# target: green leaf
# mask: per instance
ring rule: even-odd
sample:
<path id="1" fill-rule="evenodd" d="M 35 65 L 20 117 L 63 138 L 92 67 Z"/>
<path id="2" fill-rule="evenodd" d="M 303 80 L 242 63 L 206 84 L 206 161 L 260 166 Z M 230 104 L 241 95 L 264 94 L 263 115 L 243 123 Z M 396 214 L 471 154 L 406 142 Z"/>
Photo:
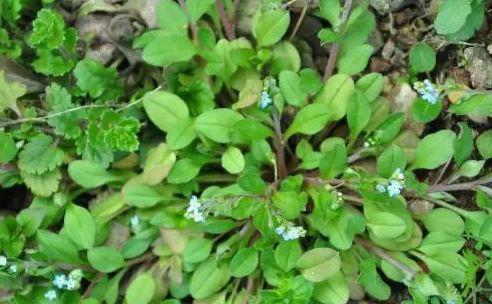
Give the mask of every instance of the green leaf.
<path id="1" fill-rule="evenodd" d="M 449 183 L 453 182 L 457 179 L 461 177 L 467 177 L 469 178 L 474 177 L 478 175 L 482 169 L 485 163 L 485 160 L 480 161 L 472 160 L 467 160 L 459 167 L 457 171 L 453 173 L 451 177 L 449 179 Z"/>
<path id="2" fill-rule="evenodd" d="M 214 0 L 188 0 L 186 1 L 189 15 L 192 22 L 196 22 L 200 17 L 208 11 L 215 2 Z"/>
<path id="3" fill-rule="evenodd" d="M 39 247 L 39 251 L 43 254 L 50 260 L 54 262 L 79 263 L 81 262 L 78 253 L 77 249 L 73 243 L 66 239 L 62 236 L 48 231 L 39 230 L 36 235 L 36 240 Z"/>
<path id="4" fill-rule="evenodd" d="M 160 31 L 144 48 L 142 55 L 143 60 L 148 63 L 155 66 L 167 66 L 173 63 L 185 62 L 191 60 L 198 51 L 192 41 L 184 34 L 172 34 Z"/>
<path id="5" fill-rule="evenodd" d="M 319 92 L 314 101 L 316 103 L 321 103 L 327 105 L 333 114 L 331 119 L 335 121 L 339 120 L 344 117 L 347 112 L 348 104 L 355 90 L 354 82 L 350 76 L 341 74 L 337 74 L 329 78 L 327 82 L 324 85 L 320 93 Z"/>
<path id="6" fill-rule="evenodd" d="M 343 274 L 339 271 L 333 276 L 324 281 L 321 282 L 314 285 L 313 298 L 320 302 L 324 304 L 346 304 L 349 300 L 349 287 Z"/>
<path id="7" fill-rule="evenodd" d="M 115 249 L 111 247 L 95 247 L 87 251 L 87 257 L 89 262 L 92 267 L 101 272 L 108 273 L 116 271 L 124 266 L 124 259 L 121 253 Z"/>
<path id="8" fill-rule="evenodd" d="M 423 240 L 419 247 L 416 249 L 428 255 L 432 255 L 437 254 L 440 252 L 457 252 L 463 247 L 465 243 L 465 239 L 458 235 L 448 233 L 444 231 L 435 231 L 429 233 Z"/>
<path id="9" fill-rule="evenodd" d="M 438 34 L 442 35 L 451 34 L 459 31 L 461 27 L 465 25 L 468 15 L 472 12 L 471 4 L 470 0 L 447 0 L 439 7 L 439 12 L 434 22 L 434 26 Z"/>
<path id="10" fill-rule="evenodd" d="M 76 244 L 85 249 L 90 249 L 94 245 L 96 233 L 96 226 L 93 218 L 89 212 L 84 208 L 73 204 L 69 204 L 66 209 L 64 220 L 64 231 L 67 237 Z"/>
<path id="11" fill-rule="evenodd" d="M 286 101 L 290 104 L 299 107 L 306 103 L 307 98 L 307 94 L 301 90 L 301 80 L 299 76 L 295 72 L 286 70 L 279 73 L 279 86 L 282 93 Z"/>
<path id="12" fill-rule="evenodd" d="M 492 158 L 492 130 L 487 130 L 478 136 L 476 140 L 476 145 L 479 152 L 482 157 L 486 160 Z"/>
<path id="13" fill-rule="evenodd" d="M 367 217 L 367 227 L 377 238 L 382 239 L 391 239 L 396 238 L 404 234 L 407 230 L 407 226 L 405 221 L 400 217 L 392 213 L 386 212 L 380 212 L 375 216 Z"/>
<path id="14" fill-rule="evenodd" d="M 234 125 L 239 121 L 243 119 L 243 116 L 237 112 L 233 110 L 225 108 L 215 109 L 207 111 L 198 116 L 195 122 L 195 129 L 200 133 L 210 139 L 216 142 L 221 143 L 227 143 L 231 141 L 231 136 Z"/>
<path id="15" fill-rule="evenodd" d="M 33 22 L 33 31 L 30 37 L 30 40 L 33 46 L 41 48 L 53 49 L 57 48 L 63 44 L 65 37 L 65 23 L 61 15 L 55 11 L 50 9 L 44 8 L 38 11 L 36 18 Z"/>
<path id="16" fill-rule="evenodd" d="M 190 159 L 181 159 L 176 162 L 167 178 L 167 181 L 172 184 L 181 184 L 189 182 L 199 174 L 201 167 L 192 160 Z"/>
<path id="17" fill-rule="evenodd" d="M 419 43 L 412 47 L 410 54 L 410 64 L 412 70 L 418 73 L 430 72 L 434 69 L 436 62 L 436 53 L 432 47 L 425 43 Z"/>
<path id="18" fill-rule="evenodd" d="M 371 109 L 368 101 L 364 94 L 356 92 L 352 97 L 348 105 L 347 114 L 347 121 L 349 128 L 351 137 L 356 138 L 365 127 L 369 121 L 371 116 Z"/>
<path id="19" fill-rule="evenodd" d="M 255 249 L 251 247 L 246 247 L 248 248 L 243 248 L 239 249 L 232 259 L 230 265 L 230 272 L 232 276 L 237 277 L 244 277 L 249 275 L 253 273 L 256 268 L 258 264 L 258 253 Z"/>
<path id="20" fill-rule="evenodd" d="M 397 168 L 404 170 L 407 164 L 407 160 L 405 152 L 400 147 L 395 145 L 391 145 L 386 149 L 383 152 L 377 159 L 377 171 L 379 175 L 386 178 L 390 178 Z"/>
<path id="21" fill-rule="evenodd" d="M 73 72 L 75 77 L 77 80 L 77 86 L 81 89 L 89 94 L 91 98 L 95 99 L 100 98 L 104 100 L 115 99 L 122 95 L 123 86 L 118 76 L 116 69 L 111 67 L 105 67 L 93 59 L 86 58 L 78 62 Z"/>
<path id="22" fill-rule="evenodd" d="M 19 154 L 19 158 L 18 165 L 21 170 L 33 174 L 41 174 L 45 172 L 54 170 L 62 164 L 64 152 L 54 146 L 53 139 L 47 135 L 38 135 L 25 145 L 23 149 Z"/>
<path id="23" fill-rule="evenodd" d="M 468 267 L 468 263 L 466 259 L 460 255 L 454 252 L 444 251 L 446 252 L 440 252 L 433 255 L 426 255 L 422 257 L 423 260 L 429 268 L 431 272 L 439 276 L 445 280 L 456 284 L 464 282 L 465 277 Z"/>
<path id="24" fill-rule="evenodd" d="M 186 15 L 183 11 L 178 3 L 170 0 L 164 0 L 158 2 L 155 8 L 155 12 L 158 26 L 165 31 L 170 33 L 183 34 L 187 34 L 188 22 Z"/>
<path id="25" fill-rule="evenodd" d="M 492 117 L 492 94 L 475 94 L 469 98 L 461 101 L 460 103 L 451 105 L 450 107 L 450 111 L 455 114 L 460 115 L 484 115 Z"/>
<path id="26" fill-rule="evenodd" d="M 308 198 L 307 194 L 303 192 L 299 193 L 292 191 L 276 191 L 272 198 L 273 203 L 280 211 L 282 216 L 289 220 L 297 219 L 300 215 L 301 211 L 305 210 L 305 207 L 307 203 Z"/>
<path id="27" fill-rule="evenodd" d="M 255 141 L 259 141 L 274 135 L 274 132 L 269 128 L 264 125 L 258 121 L 251 119 L 243 119 L 239 121 L 234 125 L 234 139 L 248 140 Z"/>
<path id="28" fill-rule="evenodd" d="M 134 206 L 138 208 L 149 208 L 154 206 L 167 198 L 162 194 L 154 187 L 131 182 L 131 179 L 122 189 L 122 196 L 125 202 L 130 205 Z"/>
<path id="29" fill-rule="evenodd" d="M 4 111 L 4 110 L 9 108 L 13 110 L 16 114 L 21 115 L 20 111 L 17 105 L 17 99 L 27 93 L 27 89 L 24 84 L 13 82 L 7 82 L 3 70 L 0 70 L 0 112 Z"/>
<path id="30" fill-rule="evenodd" d="M 221 161 L 222 167 L 228 172 L 232 174 L 238 174 L 242 172 L 244 168 L 245 165 L 245 161 L 242 153 L 241 150 L 235 147 L 228 147 L 224 154 L 222 154 Z"/>
<path id="31" fill-rule="evenodd" d="M 442 231 L 451 234 L 459 236 L 463 234 L 465 227 L 464 221 L 459 215 L 452 211 L 444 208 L 438 208 L 433 210 L 422 218 L 422 221 L 429 232 L 433 232 Z"/>
<path id="32" fill-rule="evenodd" d="M 189 289 L 191 294 L 193 298 L 198 300 L 207 298 L 212 295 L 219 291 L 226 285 L 230 278 L 229 269 L 228 265 L 217 265 L 214 258 L 211 258 L 204 262 L 196 269 L 191 278 Z"/>
<path id="33" fill-rule="evenodd" d="M 312 282 L 320 282 L 325 280 L 337 274 L 340 269 L 341 265 L 341 260 L 338 252 L 330 248 L 316 248 L 308 251 L 303 254 L 297 261 L 296 266 L 301 272 L 304 278 Z"/>
<path id="34" fill-rule="evenodd" d="M 194 238 L 187 241 L 185 247 L 183 254 L 183 261 L 186 263 L 196 263 L 201 262 L 207 259 L 210 255 L 212 249 L 213 241 L 208 239 L 202 238 Z"/>
<path id="35" fill-rule="evenodd" d="M 119 180 L 120 178 L 108 172 L 102 167 L 100 165 L 88 160 L 77 160 L 71 162 L 68 167 L 68 172 L 70 177 L 78 184 L 85 188 L 96 188 L 111 182 Z"/>
<path id="36" fill-rule="evenodd" d="M 441 101 L 437 101 L 434 105 L 420 98 L 418 98 L 413 102 L 412 106 L 412 110 L 413 118 L 418 122 L 427 123 L 432 121 L 438 117 L 442 109 L 442 105 Z"/>
<path id="37" fill-rule="evenodd" d="M 383 76 L 379 73 L 369 73 L 360 78 L 356 83 L 355 86 L 357 90 L 363 93 L 370 102 L 374 101 L 381 93 L 383 89 Z"/>
<path id="38" fill-rule="evenodd" d="M 270 74 L 275 75 L 279 74 L 282 70 L 291 70 L 295 72 L 299 71 L 301 64 L 301 60 L 299 52 L 295 46 L 291 43 L 284 40 L 275 45 L 273 48 L 272 62 L 270 68 Z"/>
<path id="39" fill-rule="evenodd" d="M 152 299 L 156 290 L 156 284 L 150 272 L 146 272 L 139 275 L 130 283 L 126 292 L 125 297 L 126 303 L 138 303 L 145 304 L 149 303 Z"/>
<path id="40" fill-rule="evenodd" d="M 186 147 L 194 141 L 197 136 L 194 127 L 194 121 L 192 118 L 188 118 L 175 123 L 174 126 L 167 131 L 166 140 L 167 143 L 172 150 L 177 150 L 182 149 Z"/>
<path id="41" fill-rule="evenodd" d="M 461 165 L 465 160 L 469 158 L 472 152 L 474 147 L 473 138 L 473 131 L 469 127 L 466 122 L 461 122 L 457 124 L 459 125 L 461 130 L 454 144 L 454 158 L 457 165 Z"/>
<path id="42" fill-rule="evenodd" d="M 389 278 L 394 281 L 402 283 L 408 281 L 408 275 L 399 268 L 395 267 L 393 264 L 383 259 L 381 261 L 381 269 L 385 275 Z M 405 265 L 416 272 L 420 272 L 422 270 L 419 266 L 414 260 L 409 258 L 405 253 L 397 252 L 390 252 L 391 256 L 402 264 Z"/>
<path id="43" fill-rule="evenodd" d="M 320 160 L 319 168 L 320 168 L 321 175 L 324 179 L 328 179 L 333 178 L 344 172 L 348 165 L 347 151 L 345 145 L 337 144 L 332 148 L 328 151 L 324 152 Z"/>
<path id="44" fill-rule="evenodd" d="M 175 124 L 189 117 L 189 111 L 185 102 L 178 96 L 168 92 L 162 91 L 154 91 L 146 94 L 143 98 L 143 103 L 145 111 L 152 122 L 161 130 L 167 132 L 175 127 Z"/>
<path id="45" fill-rule="evenodd" d="M 366 67 L 371 56 L 373 52 L 373 46 L 366 44 L 354 47 L 349 53 L 342 54 L 337 62 L 338 71 L 342 74 L 353 75 L 363 71 Z"/>
<path id="46" fill-rule="evenodd" d="M 389 286 L 383 281 L 376 269 L 376 264 L 374 259 L 364 259 L 360 261 L 360 268 L 361 272 L 358 281 L 371 296 L 381 301 L 388 300 L 391 295 L 391 290 Z"/>
<path id="47" fill-rule="evenodd" d="M 472 11 L 466 18 L 464 25 L 456 32 L 446 35 L 445 34 L 445 38 L 450 41 L 465 41 L 473 37 L 476 31 L 480 29 L 485 19 L 484 4 L 481 0 L 471 0 Z"/>
<path id="48" fill-rule="evenodd" d="M 328 28 L 323 28 L 318 32 L 317 36 L 320 40 L 322 46 L 323 46 L 330 43 L 338 42 L 342 39 L 341 38 L 340 34 Z"/>
<path id="49" fill-rule="evenodd" d="M 296 265 L 299 258 L 302 254 L 302 250 L 297 240 L 288 241 L 280 242 L 275 249 L 274 253 L 274 257 L 277 264 L 283 271 L 288 272 L 293 269 Z"/>
<path id="50" fill-rule="evenodd" d="M 332 26 L 336 28 L 338 25 L 339 27 L 340 19 L 340 14 L 341 10 L 340 1 L 338 0 L 322 0 L 320 1 L 319 2 L 319 6 L 321 14 L 324 18 L 330 22 Z"/>
<path id="51" fill-rule="evenodd" d="M 80 126 L 81 122 L 80 120 L 84 117 L 84 111 L 73 111 L 71 112 L 56 116 L 48 119 L 48 124 L 53 127 L 56 134 L 61 135 L 68 139 L 73 139 L 78 137 L 82 134 L 82 130 Z M 71 96 L 66 89 L 55 83 L 53 83 L 48 87 L 46 89 L 46 101 L 50 108 L 50 114 L 59 113 L 73 109 L 76 106 L 72 103 Z"/>
<path id="52" fill-rule="evenodd" d="M 253 34 L 257 41 L 259 47 L 265 47 L 270 46 L 280 41 L 286 32 L 290 23 L 290 15 L 288 11 L 280 10 L 268 10 L 270 11 L 263 12 L 256 18 L 253 19 Z"/>
<path id="53" fill-rule="evenodd" d="M 77 61 L 72 58 L 68 59 L 63 57 L 60 52 L 55 50 L 41 49 L 36 49 L 37 59 L 33 61 L 32 65 L 35 71 L 42 74 L 49 76 L 61 76 L 65 74 L 75 67 Z"/>
<path id="54" fill-rule="evenodd" d="M 454 132 L 450 130 L 442 130 L 435 133 L 429 134 L 420 141 L 415 152 L 415 158 L 411 167 L 413 169 L 434 169 L 447 162 L 453 155 L 454 149 L 453 147 L 456 136 Z M 440 143 L 437 146 L 436 143 Z"/>
<path id="55" fill-rule="evenodd" d="M 16 156 L 17 152 L 17 147 L 14 140 L 12 135 L 10 133 L 6 133 L 2 131 L 0 131 L 0 163 L 6 163 L 10 161 Z"/>
<path id="56" fill-rule="evenodd" d="M 302 108 L 297 114 L 294 120 L 290 126 L 285 133 L 286 140 L 291 136 L 297 133 L 305 134 L 310 135 L 314 134 L 320 131 L 325 127 L 327 123 L 332 117 L 332 112 L 326 104 L 318 103 L 316 104 L 310 104 Z"/>
<path id="57" fill-rule="evenodd" d="M 24 182 L 33 193 L 37 195 L 45 197 L 49 196 L 57 191 L 59 187 L 59 183 L 61 178 L 61 174 L 59 168 L 51 171 L 47 171 L 41 174 L 34 174 L 23 171 L 20 172 L 22 178 Z"/>
<path id="58" fill-rule="evenodd" d="M 149 150 L 146 158 L 144 167 L 143 174 L 145 181 L 148 185 L 156 185 L 160 183 L 164 178 L 166 178 L 174 165 L 176 161 L 176 157 L 175 153 L 171 151 L 166 144 L 162 143 L 156 147 Z"/>

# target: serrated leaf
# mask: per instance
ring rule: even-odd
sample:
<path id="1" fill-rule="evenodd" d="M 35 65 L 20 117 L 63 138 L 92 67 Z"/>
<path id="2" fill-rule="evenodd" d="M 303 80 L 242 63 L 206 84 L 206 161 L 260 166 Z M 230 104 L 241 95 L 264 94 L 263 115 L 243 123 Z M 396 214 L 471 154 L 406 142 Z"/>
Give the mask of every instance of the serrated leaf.
<path id="1" fill-rule="evenodd" d="M 61 174 L 58 168 L 51 171 L 46 171 L 41 174 L 34 174 L 23 171 L 20 172 L 22 178 L 24 182 L 31 191 L 35 194 L 44 197 L 50 196 L 58 190 L 59 184 L 61 178 Z"/>
<path id="2" fill-rule="evenodd" d="M 57 12 L 53 10 L 44 8 L 38 11 L 36 18 L 33 22 L 33 31 L 30 37 L 30 40 L 33 45 L 42 48 L 53 49 L 57 48 L 63 44 L 65 37 L 65 23 L 61 15 Z"/>
<path id="3" fill-rule="evenodd" d="M 14 141 L 12 134 L 3 132 L 4 131 L 0 131 L 0 163 L 6 163 L 10 161 L 16 156 L 17 152 L 17 147 Z"/>
<path id="4" fill-rule="evenodd" d="M 82 131 L 80 124 L 80 120 L 84 117 L 84 111 L 74 111 L 56 116 L 48 119 L 48 124 L 54 127 L 55 133 L 69 139 L 74 139 L 81 135 Z M 53 82 L 46 90 L 46 100 L 50 108 L 50 114 L 58 113 L 72 109 L 76 106 L 71 102 L 71 96 L 66 89 Z"/>
<path id="5" fill-rule="evenodd" d="M 9 108 L 13 110 L 16 114 L 20 115 L 20 111 L 17 105 L 17 99 L 27 93 L 27 89 L 24 84 L 13 82 L 6 82 L 4 71 L 0 69 L 0 112 L 4 111 L 4 110 Z"/>
<path id="6" fill-rule="evenodd" d="M 58 167 L 62 164 L 63 156 L 64 155 L 63 151 L 55 147 L 53 140 L 49 135 L 38 135 L 25 145 L 23 149 L 19 154 L 18 166 L 22 171 L 33 174 L 41 174 L 47 171 L 51 171 Z"/>
<path id="7" fill-rule="evenodd" d="M 93 59 L 86 58 L 78 62 L 73 72 L 75 77 L 77 80 L 77 86 L 84 91 L 88 93 L 91 98 L 104 100 L 115 99 L 122 95 L 123 91 L 123 87 L 115 68 L 109 67 L 105 67 Z"/>

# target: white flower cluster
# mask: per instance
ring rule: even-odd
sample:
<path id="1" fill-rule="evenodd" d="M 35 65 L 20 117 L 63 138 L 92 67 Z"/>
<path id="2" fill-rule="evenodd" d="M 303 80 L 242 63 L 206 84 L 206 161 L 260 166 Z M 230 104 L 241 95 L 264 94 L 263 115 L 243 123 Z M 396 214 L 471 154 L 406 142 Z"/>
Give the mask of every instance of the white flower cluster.
<path id="1" fill-rule="evenodd" d="M 259 108 L 263 110 L 265 109 L 273 103 L 272 99 L 267 91 L 262 91 L 261 96 L 259 103 Z"/>
<path id="2" fill-rule="evenodd" d="M 57 297 L 57 293 L 56 290 L 52 289 L 48 291 L 44 294 L 44 296 L 45 298 L 50 301 L 54 301 Z"/>
<path id="3" fill-rule="evenodd" d="M 417 82 L 414 84 L 414 88 L 418 91 L 421 96 L 422 99 L 433 105 L 437 103 L 439 100 L 439 96 L 440 94 L 438 90 L 427 78 L 423 83 L 421 82 Z"/>
<path id="4" fill-rule="evenodd" d="M 306 235 L 306 230 L 301 226 L 293 226 L 293 224 L 289 223 L 288 223 L 275 228 L 275 232 L 280 236 L 286 241 L 293 240 L 297 239 Z"/>
<path id="5" fill-rule="evenodd" d="M 390 197 L 394 197 L 399 195 L 404 188 L 405 186 L 405 178 L 403 173 L 401 169 L 397 168 L 392 175 L 389 180 L 387 184 L 379 184 L 375 187 L 377 191 L 383 193 L 387 192 Z"/>
<path id="6" fill-rule="evenodd" d="M 193 195 L 189 201 L 189 205 L 184 216 L 189 219 L 193 220 L 193 221 L 202 223 L 206 221 L 205 220 L 207 214 L 206 209 L 205 207 L 195 195 Z"/>
<path id="7" fill-rule="evenodd" d="M 332 210 L 336 210 L 343 206 L 344 201 L 342 192 L 335 191 L 332 193 L 333 197 L 332 202 L 330 206 L 330 207 Z"/>
<path id="8" fill-rule="evenodd" d="M 75 269 L 70 272 L 68 276 L 64 274 L 59 274 L 55 276 L 52 282 L 54 286 L 55 286 L 59 289 L 64 289 L 74 291 L 72 290 L 76 290 L 80 288 L 80 284 L 82 277 L 82 271 L 79 269 Z"/>
<path id="9" fill-rule="evenodd" d="M 8 261 L 6 256 L 2 255 L 0 255 L 0 267 L 4 267 L 8 266 L 7 271 L 11 273 L 17 273 L 18 269 L 16 264 L 12 264 L 8 265 Z"/>

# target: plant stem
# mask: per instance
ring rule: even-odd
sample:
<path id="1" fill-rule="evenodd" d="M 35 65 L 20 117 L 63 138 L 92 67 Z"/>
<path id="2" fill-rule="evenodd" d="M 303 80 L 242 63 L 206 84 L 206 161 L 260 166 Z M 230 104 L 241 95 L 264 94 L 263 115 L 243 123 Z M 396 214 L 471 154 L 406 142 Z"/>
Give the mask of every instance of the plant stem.
<path id="1" fill-rule="evenodd" d="M 323 80 L 324 81 L 328 80 L 330 78 L 334 71 L 338 57 L 339 52 L 340 50 L 341 44 L 337 42 L 333 44 L 331 48 L 330 53 L 327 64 L 325 68 Z M 341 33 L 343 33 L 345 26 L 346 21 L 347 22 L 348 18 L 352 5 L 353 0 L 346 0 L 344 6 L 342 14 L 340 21 L 341 27 L 342 25 Z"/>
<path id="2" fill-rule="evenodd" d="M 222 22 L 227 39 L 230 41 L 235 39 L 235 30 L 234 25 L 229 18 L 222 2 L 222 0 L 216 0 L 215 2 L 217 11 L 219 12 L 220 18 Z"/>
<path id="3" fill-rule="evenodd" d="M 188 17 L 189 21 L 190 28 L 192 35 L 193 40 L 196 42 L 198 42 L 198 31 L 195 23 L 191 21 L 188 10 L 188 8 L 184 0 L 178 0 L 179 4 L 181 8 Z"/>
<path id="4" fill-rule="evenodd" d="M 414 270 L 405 264 L 401 262 L 394 257 L 392 255 L 381 248 L 375 246 L 367 240 L 360 237 L 355 238 L 356 243 L 357 243 L 363 247 L 368 251 L 374 254 L 387 262 L 398 269 L 405 273 L 408 279 L 412 279 L 416 275 L 417 271 Z"/>
<path id="5" fill-rule="evenodd" d="M 303 8 L 294 28 L 290 36 L 289 37 L 289 41 L 292 41 L 295 36 L 297 33 L 306 15 L 308 8 L 306 1 L 305 0 Z"/>
<path id="6" fill-rule="evenodd" d="M 274 122 L 275 135 L 274 142 L 277 158 L 276 156 L 277 161 L 278 173 L 278 178 L 281 179 L 285 178 L 288 174 L 285 158 L 284 143 L 281 127 L 280 114 L 275 110 L 272 115 Z"/>
<path id="7" fill-rule="evenodd" d="M 453 184 L 449 185 L 445 184 L 438 184 L 429 186 L 428 191 L 430 193 L 438 192 L 459 191 L 464 191 L 471 190 L 475 187 L 479 185 L 483 185 L 487 184 L 492 183 L 492 176 L 490 176 L 485 178 L 465 183 Z"/>

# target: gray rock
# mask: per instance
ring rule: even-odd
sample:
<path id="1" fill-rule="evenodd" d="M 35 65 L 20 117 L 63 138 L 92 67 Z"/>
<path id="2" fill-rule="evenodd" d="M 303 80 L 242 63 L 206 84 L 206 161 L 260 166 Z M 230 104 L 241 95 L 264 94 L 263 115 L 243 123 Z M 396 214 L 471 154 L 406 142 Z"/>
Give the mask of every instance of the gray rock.
<path id="1" fill-rule="evenodd" d="M 390 11 L 395 12 L 400 10 L 412 4 L 418 3 L 417 2 L 417 0 L 371 0 L 371 5 L 380 15 L 384 15 L 388 13 Z"/>
<path id="2" fill-rule="evenodd" d="M 479 47 L 470 47 L 464 50 L 464 55 L 467 62 L 466 68 L 470 74 L 472 85 L 477 89 L 492 89 L 492 59 L 490 55 L 485 48 Z"/>

